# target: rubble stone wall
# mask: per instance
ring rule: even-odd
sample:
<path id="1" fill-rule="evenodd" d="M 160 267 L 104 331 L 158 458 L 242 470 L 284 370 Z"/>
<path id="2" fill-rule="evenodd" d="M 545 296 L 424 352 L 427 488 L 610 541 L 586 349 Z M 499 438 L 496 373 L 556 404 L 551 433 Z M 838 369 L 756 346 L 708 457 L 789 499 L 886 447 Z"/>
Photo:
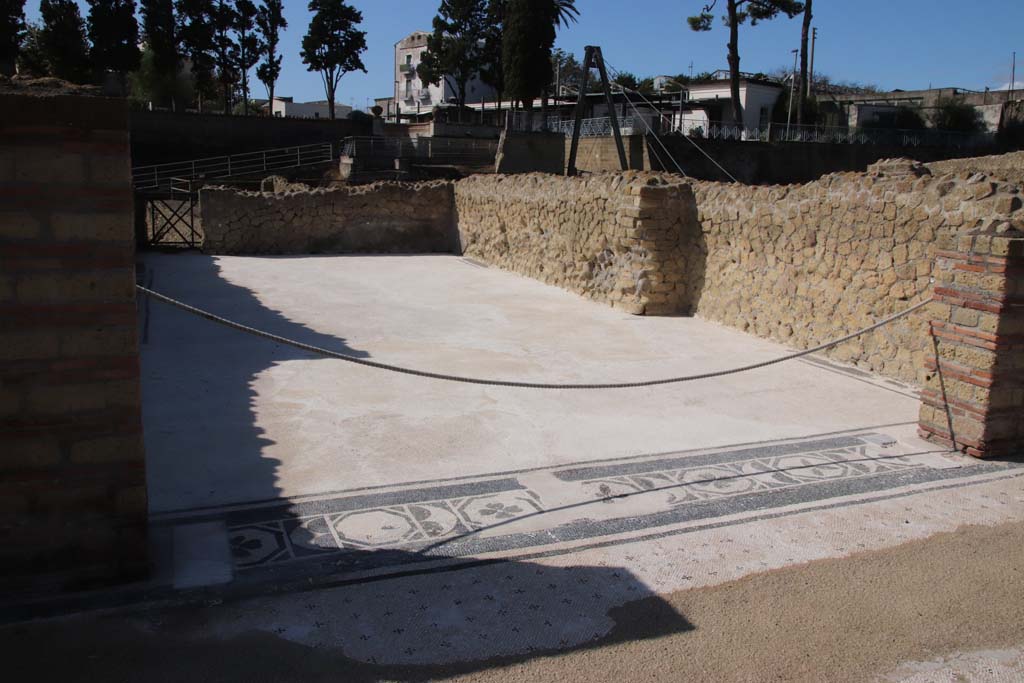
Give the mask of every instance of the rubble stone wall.
<path id="1" fill-rule="evenodd" d="M 223 187 L 209 187 L 201 190 L 199 214 L 204 233 L 204 252 L 217 254 L 380 253 L 445 252 L 453 250 L 454 236 L 452 221 L 452 184 L 446 180 L 420 183 L 386 182 L 350 187 L 299 189 L 289 186 L 281 192 L 252 192 Z"/>
<path id="2" fill-rule="evenodd" d="M 878 162 L 865 173 L 834 174 L 805 185 L 755 187 L 714 183 L 696 183 L 694 188 L 700 219 L 706 274 L 696 308 L 697 315 L 801 348 L 808 348 L 869 325 L 931 295 L 937 245 L 940 238 L 988 224 L 1017 220 L 1024 228 L 1020 186 L 967 172 L 937 176 L 906 160 Z M 881 329 L 829 350 L 829 355 L 871 371 L 921 384 L 926 357 L 933 353 L 929 339 L 926 308 Z"/>
<path id="3" fill-rule="evenodd" d="M 584 178 L 536 174 L 475 176 L 457 182 L 455 188 L 455 208 L 461 250 L 464 254 L 634 313 L 667 314 L 691 309 L 694 292 L 688 284 L 700 279 L 692 272 L 701 262 L 694 237 L 696 211 L 690 186 L 653 175 L 640 173 L 600 174 Z"/>

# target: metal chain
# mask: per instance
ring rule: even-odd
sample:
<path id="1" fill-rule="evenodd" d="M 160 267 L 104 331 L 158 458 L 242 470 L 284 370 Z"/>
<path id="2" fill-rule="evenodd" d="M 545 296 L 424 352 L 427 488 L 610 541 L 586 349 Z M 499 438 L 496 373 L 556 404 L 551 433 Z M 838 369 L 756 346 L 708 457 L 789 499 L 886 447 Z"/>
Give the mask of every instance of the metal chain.
<path id="1" fill-rule="evenodd" d="M 928 304 L 931 298 L 924 300 L 900 312 L 838 339 L 804 350 L 766 361 L 724 370 L 678 377 L 643 381 L 619 383 L 537 383 L 467 377 L 431 372 L 376 362 L 352 356 L 277 335 L 241 324 L 187 304 L 137 284 L 136 289 L 147 296 L 198 316 L 234 329 L 323 356 L 374 368 L 415 376 L 454 382 L 501 387 L 566 390 L 577 389 L 614 389 L 635 388 L 686 382 L 719 377 L 748 371 L 803 357 L 845 342 L 906 316 Z"/>

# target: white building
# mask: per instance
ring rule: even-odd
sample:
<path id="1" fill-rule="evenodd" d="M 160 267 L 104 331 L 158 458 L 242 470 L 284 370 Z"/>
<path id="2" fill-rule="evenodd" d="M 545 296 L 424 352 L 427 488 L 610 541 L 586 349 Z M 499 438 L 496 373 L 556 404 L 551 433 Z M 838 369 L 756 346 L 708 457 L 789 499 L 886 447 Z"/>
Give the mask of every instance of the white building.
<path id="1" fill-rule="evenodd" d="M 331 118 L 327 101 L 301 102 L 294 102 L 292 97 L 275 97 L 271 109 L 272 116 L 277 117 L 308 118 L 320 118 L 327 119 Z M 351 106 L 335 103 L 335 118 L 345 118 L 353 111 Z"/>
<path id="2" fill-rule="evenodd" d="M 428 31 L 416 31 L 395 44 L 394 85 L 394 98 L 397 112 L 402 115 L 429 113 L 434 106 L 452 103 L 457 99 L 457 92 L 445 77 L 436 85 L 423 83 L 416 72 L 427 46 Z M 466 85 L 465 104 L 471 104 L 497 98 L 496 91 L 476 76 Z"/>
<path id="3" fill-rule="evenodd" d="M 742 76 L 739 85 L 740 101 L 743 111 L 743 126 L 749 129 L 766 128 L 771 118 L 773 109 L 783 89 L 783 85 L 767 81 Z M 706 116 L 703 112 L 720 107 L 720 122 L 726 124 L 735 124 L 731 101 L 730 80 L 726 78 L 693 83 L 688 86 L 690 103 L 704 105 L 692 113 L 686 111 L 682 113 L 684 120 L 691 115 Z"/>

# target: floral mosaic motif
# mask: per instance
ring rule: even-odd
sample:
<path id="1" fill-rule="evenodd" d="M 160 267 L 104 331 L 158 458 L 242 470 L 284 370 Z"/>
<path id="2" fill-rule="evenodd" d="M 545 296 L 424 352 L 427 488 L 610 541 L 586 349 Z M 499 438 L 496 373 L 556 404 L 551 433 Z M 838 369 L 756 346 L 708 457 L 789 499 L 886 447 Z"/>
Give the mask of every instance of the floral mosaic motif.
<path id="1" fill-rule="evenodd" d="M 514 491 L 516 492 L 505 492 L 488 496 L 467 499 L 458 507 L 458 511 L 466 521 L 474 527 L 479 528 L 510 520 L 543 510 L 536 502 L 533 495 L 528 492 Z"/>
<path id="2" fill-rule="evenodd" d="M 229 535 L 229 542 L 232 556 L 237 566 L 250 566 L 280 559 L 287 555 L 287 548 L 280 528 L 276 525 L 254 525 L 231 529 Z"/>
<path id="3" fill-rule="evenodd" d="M 667 504 L 672 506 L 710 499 L 740 495 L 836 479 L 846 479 L 883 473 L 916 467 L 901 456 L 881 458 L 872 456 L 867 446 L 854 446 L 801 454 L 753 459 L 739 462 L 589 480 L 581 483 L 597 498 L 609 500 L 633 493 L 665 490 Z"/>

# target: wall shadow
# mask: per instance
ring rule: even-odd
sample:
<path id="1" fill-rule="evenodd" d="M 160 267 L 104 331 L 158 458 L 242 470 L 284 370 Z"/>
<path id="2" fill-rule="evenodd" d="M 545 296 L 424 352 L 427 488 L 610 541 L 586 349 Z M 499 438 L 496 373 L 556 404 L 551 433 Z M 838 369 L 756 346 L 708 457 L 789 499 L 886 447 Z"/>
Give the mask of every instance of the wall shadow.
<path id="1" fill-rule="evenodd" d="M 277 498 L 280 493 L 277 483 L 278 460 L 263 456 L 263 451 L 273 443 L 256 424 L 254 380 L 267 369 L 286 361 L 322 359 L 317 355 L 225 327 L 151 299 L 140 297 L 143 416 L 151 512 L 164 512 L 226 503 Z M 192 254 L 147 254 L 138 277 L 141 283 L 159 292 L 255 328 L 364 359 L 369 354 L 349 346 L 344 339 L 319 333 L 264 306 L 253 292 L 222 278 L 215 257 Z"/>

